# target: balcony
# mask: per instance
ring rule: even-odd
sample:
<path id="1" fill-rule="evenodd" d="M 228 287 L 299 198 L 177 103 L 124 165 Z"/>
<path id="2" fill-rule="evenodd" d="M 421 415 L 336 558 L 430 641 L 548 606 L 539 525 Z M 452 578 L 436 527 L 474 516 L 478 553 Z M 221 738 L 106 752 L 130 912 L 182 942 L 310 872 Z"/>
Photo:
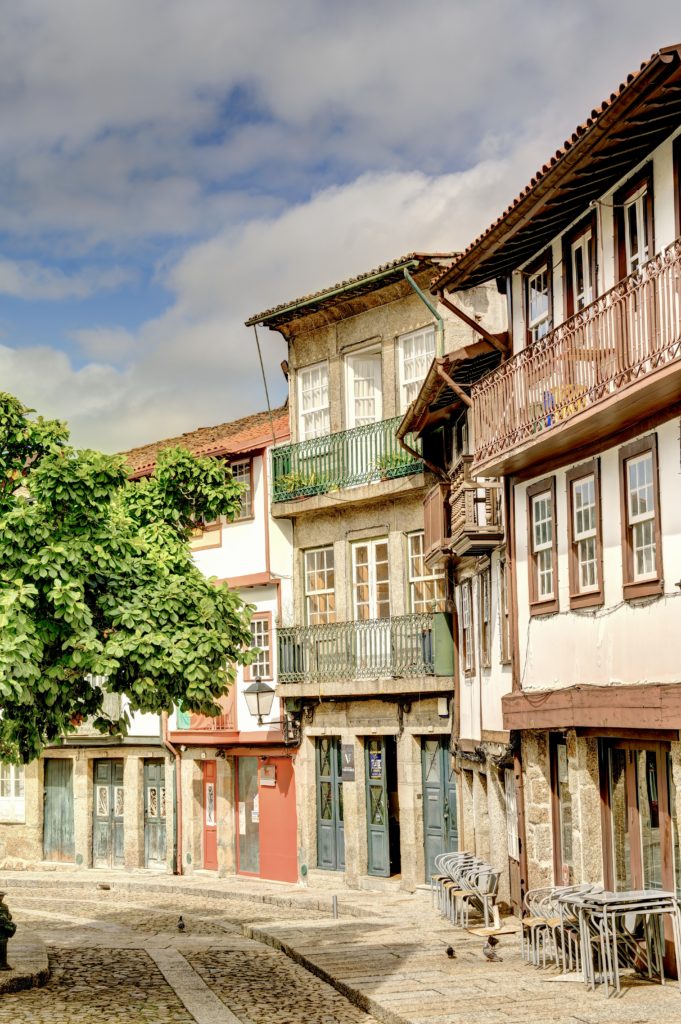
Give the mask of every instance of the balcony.
<path id="1" fill-rule="evenodd" d="M 473 456 L 461 456 L 451 472 L 452 481 L 450 498 L 451 510 L 451 534 L 450 549 L 457 557 L 484 555 L 504 540 L 504 529 L 502 515 L 502 488 L 497 480 L 474 480 L 472 476 Z"/>
<path id="2" fill-rule="evenodd" d="M 475 447 L 474 472 L 495 475 L 517 471 L 547 459 L 566 456 L 577 448 L 618 431 L 677 401 L 681 390 L 681 239 L 677 239 L 671 246 L 570 319 L 493 371 L 472 389 Z"/>
<path id="3" fill-rule="evenodd" d="M 451 617 L 443 613 L 419 613 L 382 619 L 331 623 L 322 625 L 286 627 L 279 630 L 279 682 L 285 686 L 285 697 L 314 694 L 349 696 L 409 692 L 415 687 L 406 680 L 418 679 L 417 691 L 424 692 L 442 691 L 442 684 L 435 679 L 440 676 L 452 677 L 454 672 Z M 380 688 L 375 687 L 377 680 L 381 680 Z"/>
<path id="4" fill-rule="evenodd" d="M 272 501 L 274 505 L 334 492 L 340 489 L 371 484 L 381 480 L 390 482 L 424 472 L 422 462 L 408 454 L 398 443 L 395 434 L 401 418 L 397 417 L 297 443 L 274 448 L 272 452 Z M 417 451 L 421 451 L 420 442 L 409 438 L 409 442 Z"/>
<path id="5" fill-rule="evenodd" d="M 237 732 L 237 727 L 235 709 L 235 693 L 233 685 L 228 694 L 220 699 L 220 704 L 223 709 L 223 713 L 214 717 L 192 713 L 178 709 L 176 713 L 176 727 L 172 735 L 179 742 L 209 744 L 223 740 L 227 733 L 234 737 Z"/>

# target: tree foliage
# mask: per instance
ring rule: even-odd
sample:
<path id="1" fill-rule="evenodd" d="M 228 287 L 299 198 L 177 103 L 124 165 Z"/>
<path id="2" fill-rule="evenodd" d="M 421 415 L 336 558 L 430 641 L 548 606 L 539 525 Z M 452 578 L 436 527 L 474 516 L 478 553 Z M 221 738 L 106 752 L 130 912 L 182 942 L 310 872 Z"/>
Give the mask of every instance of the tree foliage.
<path id="1" fill-rule="evenodd" d="M 232 519 L 239 508 L 241 489 L 225 465 L 212 458 L 197 458 L 182 448 L 162 451 L 153 476 L 131 483 L 123 457 L 72 448 L 65 425 L 35 417 L 16 398 L 0 393 L 0 748 L 0 759 L 30 761 L 48 744 L 75 730 L 85 718 L 91 718 L 102 733 L 125 734 L 128 715 L 113 719 L 102 713 L 105 692 L 126 695 L 131 711 L 161 713 L 181 703 L 202 714 L 218 714 L 218 700 L 234 681 L 237 664 L 251 660 L 250 608 L 228 587 L 206 579 L 192 561 L 188 538 L 197 525 L 222 515 Z"/>

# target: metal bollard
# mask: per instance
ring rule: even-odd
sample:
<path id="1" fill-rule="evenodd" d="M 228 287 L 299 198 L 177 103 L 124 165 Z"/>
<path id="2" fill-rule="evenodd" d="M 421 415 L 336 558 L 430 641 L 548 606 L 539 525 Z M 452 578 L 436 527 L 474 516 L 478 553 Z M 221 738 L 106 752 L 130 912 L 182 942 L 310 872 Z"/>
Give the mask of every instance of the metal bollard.
<path id="1" fill-rule="evenodd" d="M 334 919 L 338 919 L 338 898 L 335 894 L 332 897 L 332 915 Z"/>

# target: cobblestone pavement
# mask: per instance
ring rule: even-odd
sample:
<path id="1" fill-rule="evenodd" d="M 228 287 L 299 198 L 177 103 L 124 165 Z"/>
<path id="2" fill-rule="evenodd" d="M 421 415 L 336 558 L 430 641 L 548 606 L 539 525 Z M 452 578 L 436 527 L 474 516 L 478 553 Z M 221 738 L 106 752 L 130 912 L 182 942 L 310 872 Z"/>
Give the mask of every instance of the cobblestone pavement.
<path id="1" fill-rule="evenodd" d="M 243 925 L 312 923 L 325 915 L 313 909 L 269 905 L 247 899 L 203 895 L 199 893 L 129 892 L 98 888 L 96 875 L 90 887 L 69 886 L 68 878 L 54 879 L 53 885 L 11 885 L 7 898 L 15 921 L 40 935 L 48 945 L 52 976 L 46 988 L 0 996 L 0 1024 L 223 1024 L 228 1021 L 240 1024 L 373 1024 L 373 1020 L 332 988 L 276 950 L 243 937 Z M 177 922 L 180 912 L 187 928 L 179 934 Z"/>

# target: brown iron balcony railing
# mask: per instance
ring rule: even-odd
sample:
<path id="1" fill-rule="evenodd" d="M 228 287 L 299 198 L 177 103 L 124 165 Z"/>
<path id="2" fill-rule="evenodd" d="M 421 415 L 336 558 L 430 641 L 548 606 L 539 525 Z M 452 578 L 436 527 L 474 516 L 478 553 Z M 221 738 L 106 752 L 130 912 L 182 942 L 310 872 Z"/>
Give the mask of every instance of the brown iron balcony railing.
<path id="1" fill-rule="evenodd" d="M 236 730 L 236 718 L 234 710 L 235 701 L 234 684 L 228 695 L 220 699 L 220 704 L 223 709 L 223 714 L 212 716 L 202 715 L 180 709 L 176 710 L 176 730 L 183 731 L 207 733 L 224 732 L 231 732 Z"/>
<path id="2" fill-rule="evenodd" d="M 540 440 L 544 433 L 598 406 L 638 382 L 645 382 L 671 363 L 681 360 L 681 237 L 659 255 L 542 338 L 501 365 L 472 388 L 475 447 L 474 466 L 493 465 L 516 450 Z"/>
<path id="3" fill-rule="evenodd" d="M 279 678 L 280 683 L 311 682 L 389 678 L 404 678 L 428 675 L 446 675 L 452 673 L 451 661 L 453 649 L 448 617 L 443 613 L 415 613 L 382 619 L 328 623 L 320 625 L 285 627 L 278 630 Z"/>

